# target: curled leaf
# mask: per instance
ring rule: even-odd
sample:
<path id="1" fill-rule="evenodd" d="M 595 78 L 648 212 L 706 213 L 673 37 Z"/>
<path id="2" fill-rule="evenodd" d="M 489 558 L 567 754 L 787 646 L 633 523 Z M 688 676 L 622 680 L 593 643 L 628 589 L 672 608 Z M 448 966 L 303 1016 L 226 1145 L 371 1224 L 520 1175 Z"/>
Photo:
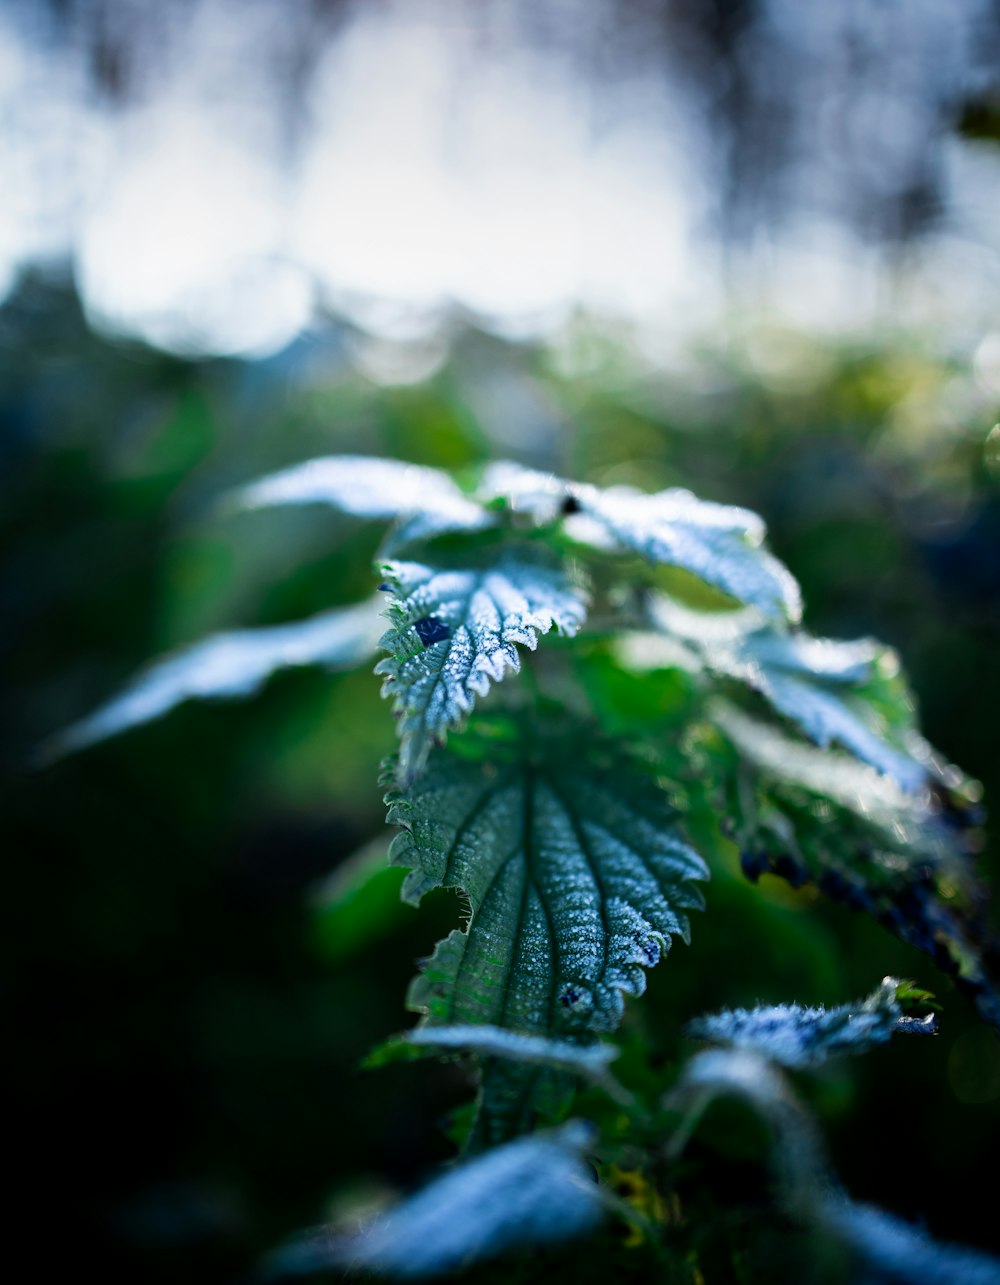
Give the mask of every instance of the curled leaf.
<path id="1" fill-rule="evenodd" d="M 898 998 L 900 984 L 895 978 L 886 978 L 866 1000 L 829 1009 L 792 1005 L 762 1006 L 751 1009 L 728 1010 L 692 1021 L 685 1031 L 691 1037 L 736 1048 L 751 1050 L 784 1067 L 794 1069 L 819 1066 L 829 1059 L 847 1053 L 863 1053 L 873 1046 L 887 1041 L 897 1032 L 936 1034 L 936 1021 L 933 1015 L 917 1019 L 906 1015 Z"/>

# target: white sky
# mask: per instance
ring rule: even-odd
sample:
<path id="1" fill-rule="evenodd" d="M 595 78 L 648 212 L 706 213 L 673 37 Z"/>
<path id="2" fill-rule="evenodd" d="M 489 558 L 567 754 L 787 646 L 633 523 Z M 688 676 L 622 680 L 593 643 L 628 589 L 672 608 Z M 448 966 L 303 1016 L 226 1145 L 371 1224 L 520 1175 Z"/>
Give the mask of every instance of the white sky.
<path id="1" fill-rule="evenodd" d="M 305 106 L 309 126 L 293 150 L 268 100 L 264 63 L 275 8 L 259 1 L 203 1 L 181 58 L 165 65 L 137 104 L 111 113 L 99 107 L 70 58 L 38 54 L 0 13 L 0 299 L 25 263 L 70 256 L 86 307 L 97 324 L 180 352 L 264 355 L 279 350 L 309 324 L 318 304 L 332 305 L 379 334 L 426 335 L 455 304 L 507 329 L 544 334 L 577 305 L 655 332 L 702 329 L 735 305 L 762 310 L 807 328 L 853 329 L 885 319 L 976 326 L 994 316 L 1000 278 L 1000 165 L 988 149 L 955 141 L 945 156 L 951 221 L 900 282 L 891 283 L 884 260 L 832 222 L 803 218 L 731 271 L 723 290 L 720 251 L 710 233 L 714 212 L 709 144 L 662 72 L 599 91 L 575 78 L 566 64 L 525 51 L 484 47 L 470 27 L 431 20 L 441 10 L 422 0 L 365 7 L 321 59 Z"/>

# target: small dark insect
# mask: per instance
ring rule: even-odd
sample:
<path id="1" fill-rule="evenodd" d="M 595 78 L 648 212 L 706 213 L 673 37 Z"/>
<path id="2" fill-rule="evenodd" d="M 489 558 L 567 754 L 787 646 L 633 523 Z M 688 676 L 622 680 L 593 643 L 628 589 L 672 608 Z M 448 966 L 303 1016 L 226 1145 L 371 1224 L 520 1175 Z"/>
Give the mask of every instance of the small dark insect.
<path id="1" fill-rule="evenodd" d="M 448 639 L 451 635 L 451 628 L 444 622 L 433 616 L 429 616 L 414 622 L 413 626 L 425 648 L 441 640 Z"/>
<path id="2" fill-rule="evenodd" d="M 563 516 L 569 516 L 581 512 L 581 505 L 574 495 L 568 493 L 563 500 L 561 506 L 561 512 Z"/>

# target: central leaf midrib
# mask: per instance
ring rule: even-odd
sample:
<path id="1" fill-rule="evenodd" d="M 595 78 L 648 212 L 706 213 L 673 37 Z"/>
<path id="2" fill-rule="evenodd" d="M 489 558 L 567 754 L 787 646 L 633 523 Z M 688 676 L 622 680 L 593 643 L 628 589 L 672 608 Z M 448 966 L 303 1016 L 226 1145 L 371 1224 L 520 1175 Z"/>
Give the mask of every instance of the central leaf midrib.
<path id="1" fill-rule="evenodd" d="M 579 845 L 579 849 L 586 863 L 597 890 L 602 930 L 602 962 L 600 975 L 602 983 L 607 975 L 609 956 L 610 932 L 607 917 L 607 902 L 606 893 L 598 862 L 592 853 L 589 844 L 572 808 L 556 783 L 554 775 L 546 773 L 546 783 L 568 820 Z"/>

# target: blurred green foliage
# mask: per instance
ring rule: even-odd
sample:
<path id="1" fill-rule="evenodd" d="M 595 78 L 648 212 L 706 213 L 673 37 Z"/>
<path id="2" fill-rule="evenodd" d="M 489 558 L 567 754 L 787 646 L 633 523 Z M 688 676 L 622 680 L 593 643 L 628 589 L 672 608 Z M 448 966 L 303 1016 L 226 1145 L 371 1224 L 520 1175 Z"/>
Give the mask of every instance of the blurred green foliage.
<path id="1" fill-rule="evenodd" d="M 999 798 L 1000 478 L 983 450 L 998 404 L 965 355 L 911 334 L 828 344 L 757 323 L 680 358 L 642 355 L 630 338 L 581 319 L 550 348 L 501 340 L 467 325 L 454 328 L 448 360 L 425 383 L 385 385 L 371 377 L 370 339 L 333 324 L 265 363 L 185 363 L 91 334 L 70 294 L 30 282 L 0 314 L 5 722 L 2 737 L 6 920 L 16 1038 L 9 1061 L 15 1102 L 29 1142 L 18 1162 L 22 1195 L 44 1222 L 56 1222 L 77 1258 L 148 1281 L 239 1279 L 289 1231 L 379 1203 L 452 1152 L 441 1122 L 467 1093 L 456 1067 L 426 1063 L 359 1073 L 361 1056 L 404 1023 L 403 997 L 416 960 L 459 920 L 454 894 L 433 893 L 419 915 L 397 904 L 398 872 L 372 873 L 386 842 L 376 772 L 394 737 L 373 676 L 283 673 L 250 703 L 194 706 L 43 772 L 30 768 L 33 746 L 104 699 L 146 659 L 218 628 L 282 622 L 367 595 L 376 532 L 322 509 L 232 514 L 217 502 L 229 487 L 315 454 L 383 454 L 454 469 L 505 456 L 590 481 L 687 486 L 701 497 L 745 505 L 767 518 L 772 546 L 803 584 L 807 626 L 819 636 L 874 636 L 897 646 L 914 684 L 927 737 Z M 1000 1135 L 1000 1046 L 928 961 L 869 921 L 766 876 L 756 890 L 741 877 L 735 851 L 708 888 L 710 913 L 697 917 L 691 949 L 677 948 L 627 1015 L 623 1036 L 665 1069 L 678 1059 L 682 1023 L 704 1010 L 761 1002 L 837 1003 L 889 973 L 915 978 L 943 1000 L 942 1037 L 916 1048 L 891 1046 L 805 1086 L 828 1132 L 834 1165 L 852 1195 L 925 1220 L 936 1235 L 997 1248 L 990 1173 Z M 996 841 L 981 857 L 987 879 L 1000 873 Z M 609 708 L 628 709 L 628 692 L 607 692 Z M 657 701 L 678 699 L 666 681 Z"/>

